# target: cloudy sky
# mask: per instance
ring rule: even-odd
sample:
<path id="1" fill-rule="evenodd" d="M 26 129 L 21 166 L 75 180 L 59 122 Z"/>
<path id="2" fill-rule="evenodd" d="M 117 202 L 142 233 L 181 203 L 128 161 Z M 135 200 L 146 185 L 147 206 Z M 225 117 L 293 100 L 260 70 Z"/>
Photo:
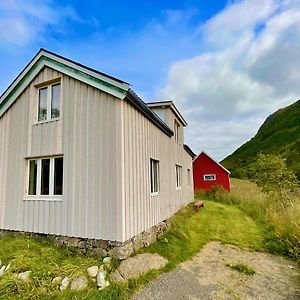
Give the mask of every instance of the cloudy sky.
<path id="1" fill-rule="evenodd" d="M 83 1 L 63 0 L 59 1 L 9 0 L 0 0 L 0 94 L 4 91 L 9 84 L 41 47 L 53 51 L 117 77 L 131 83 L 135 91 L 147 102 L 159 100 L 173 100 L 182 112 L 189 124 L 186 130 L 186 142 L 197 152 L 205 150 L 218 159 L 222 159 L 254 135 L 265 118 L 275 110 L 294 102 L 300 98 L 300 0 L 272 0 L 210 1 L 190 0 L 100 1 Z"/>

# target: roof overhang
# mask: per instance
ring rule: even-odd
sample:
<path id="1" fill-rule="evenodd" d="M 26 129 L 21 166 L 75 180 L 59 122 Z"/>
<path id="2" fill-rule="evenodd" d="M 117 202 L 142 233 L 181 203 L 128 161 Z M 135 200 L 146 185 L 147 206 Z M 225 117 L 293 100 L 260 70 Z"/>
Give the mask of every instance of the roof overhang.
<path id="1" fill-rule="evenodd" d="M 78 80 L 114 96 L 119 99 L 127 101 L 137 109 L 155 125 L 167 135 L 170 137 L 175 133 L 145 104 L 141 98 L 130 89 L 130 84 L 118 79 L 88 67 L 64 57 L 44 49 L 41 49 L 28 64 L 0 97 L 0 118 L 18 98 L 19 96 L 44 67 L 49 67 Z"/>
<path id="2" fill-rule="evenodd" d="M 170 129 L 168 125 L 159 118 L 137 94 L 130 89 L 129 89 L 126 96 L 125 100 L 126 100 L 131 104 L 137 108 L 143 115 L 149 119 L 166 134 L 170 137 L 174 135 L 173 131 Z"/>
<path id="3" fill-rule="evenodd" d="M 193 151 L 188 145 L 184 144 L 183 146 L 185 150 L 192 158 L 193 160 L 196 156 L 196 155 Z"/>
<path id="4" fill-rule="evenodd" d="M 204 154 L 205 155 L 213 161 L 218 165 L 225 171 L 229 174 L 230 174 L 232 173 L 228 170 L 218 162 L 214 159 L 208 154 L 204 151 L 199 152 L 201 153 L 192 161 L 196 161 L 201 154 Z"/>
<path id="5" fill-rule="evenodd" d="M 124 99 L 130 87 L 128 83 L 122 81 L 105 74 L 89 68 L 44 49 L 41 49 L 29 63 L 1 96 L 0 99 L 0 117 L 3 115 L 40 71 L 46 66 L 47 66 L 58 71 L 108 93 L 120 99 Z"/>
<path id="6" fill-rule="evenodd" d="M 186 127 L 188 124 L 172 101 L 161 101 L 159 102 L 155 102 L 147 103 L 147 106 L 150 108 L 170 108 L 178 118 L 182 125 Z"/>

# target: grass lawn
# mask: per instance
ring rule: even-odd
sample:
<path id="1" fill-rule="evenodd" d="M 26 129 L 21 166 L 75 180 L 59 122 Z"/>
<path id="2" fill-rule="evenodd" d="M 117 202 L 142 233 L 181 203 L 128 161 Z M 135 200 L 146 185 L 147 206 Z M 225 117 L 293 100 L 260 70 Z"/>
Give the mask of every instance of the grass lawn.
<path id="1" fill-rule="evenodd" d="M 91 281 L 88 289 L 81 292 L 59 291 L 57 286 L 50 283 L 55 276 L 76 276 L 86 274 L 86 268 L 93 265 L 99 265 L 102 260 L 76 253 L 72 250 L 56 246 L 48 239 L 32 239 L 25 236 L 8 236 L 0 238 L 0 258 L 4 264 L 11 263 L 11 269 L 0 280 L 0 299 L 127 299 L 136 290 L 159 275 L 176 267 L 180 262 L 190 259 L 209 241 L 216 240 L 255 250 L 263 250 L 263 230 L 248 216 L 236 207 L 213 202 L 205 201 L 205 207 L 197 213 L 194 212 L 191 205 L 183 209 L 172 218 L 172 226 L 164 235 L 161 240 L 140 252 L 155 252 L 167 258 L 169 262 L 163 270 L 153 271 L 142 277 L 121 285 L 111 285 L 103 291 L 96 291 L 95 283 Z M 12 274 L 30 270 L 33 274 L 33 281 L 29 284 L 22 283 Z"/>

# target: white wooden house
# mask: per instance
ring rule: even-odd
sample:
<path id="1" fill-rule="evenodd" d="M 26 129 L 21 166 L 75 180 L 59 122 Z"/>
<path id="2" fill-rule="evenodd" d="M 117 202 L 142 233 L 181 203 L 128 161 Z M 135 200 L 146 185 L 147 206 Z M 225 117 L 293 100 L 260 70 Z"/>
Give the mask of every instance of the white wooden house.
<path id="1" fill-rule="evenodd" d="M 188 147 L 184 146 L 184 128 L 187 124 L 172 102 L 153 103 L 146 105 L 130 88 L 128 83 L 112 77 L 45 50 L 41 49 L 0 97 L 0 229 L 30 232 L 124 242 L 173 215 L 178 210 L 193 200 L 192 157 Z"/>

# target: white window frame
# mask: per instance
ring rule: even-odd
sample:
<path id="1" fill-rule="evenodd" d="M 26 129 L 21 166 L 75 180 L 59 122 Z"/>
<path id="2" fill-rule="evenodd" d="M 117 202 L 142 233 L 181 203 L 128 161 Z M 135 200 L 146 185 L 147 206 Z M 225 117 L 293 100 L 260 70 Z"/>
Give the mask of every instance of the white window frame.
<path id="1" fill-rule="evenodd" d="M 182 185 L 182 166 L 176 164 L 175 166 L 175 170 L 176 184 L 176 189 L 179 190 L 181 189 Z"/>
<path id="2" fill-rule="evenodd" d="M 216 174 L 205 174 L 203 175 L 204 181 L 215 181 L 216 179 Z M 212 176 L 214 178 L 205 178 L 209 176 Z"/>
<path id="3" fill-rule="evenodd" d="M 174 135 L 175 141 L 179 143 L 180 141 L 179 142 L 180 129 L 179 131 L 180 127 L 180 124 L 175 118 L 174 123 Z"/>
<path id="4" fill-rule="evenodd" d="M 42 85 L 37 88 L 37 117 L 36 121 L 38 124 L 43 123 L 51 122 L 52 121 L 56 121 L 60 119 L 61 113 L 61 107 L 62 89 L 62 85 L 60 80 L 49 84 L 45 83 L 45 85 Z M 54 85 L 60 85 L 60 104 L 59 117 L 51 118 L 52 100 L 52 86 L 56 86 Z M 40 90 L 44 89 L 47 88 L 47 115 L 46 120 L 39 120 L 39 116 Z"/>
<path id="5" fill-rule="evenodd" d="M 63 155 L 59 155 L 61 156 L 41 157 L 27 159 L 27 176 L 25 194 L 25 199 L 23 200 L 32 200 L 53 201 L 62 201 L 63 197 L 63 195 L 54 195 L 54 162 L 56 158 L 63 158 Z M 50 164 L 49 185 L 49 195 L 41 195 L 41 172 L 42 160 L 47 160 L 45 159 L 50 159 Z M 36 195 L 30 195 L 28 194 L 29 190 L 30 170 L 30 161 L 37 161 L 37 174 L 36 191 Z"/>
<path id="6" fill-rule="evenodd" d="M 159 195 L 160 191 L 160 173 L 159 160 L 151 158 L 150 159 L 150 192 L 151 196 L 155 196 Z M 152 166 L 153 163 L 157 163 L 157 191 L 153 191 L 151 190 L 151 186 L 154 186 L 154 181 L 155 177 L 153 172 L 152 174 L 152 170 L 154 170 L 154 168 Z"/>

